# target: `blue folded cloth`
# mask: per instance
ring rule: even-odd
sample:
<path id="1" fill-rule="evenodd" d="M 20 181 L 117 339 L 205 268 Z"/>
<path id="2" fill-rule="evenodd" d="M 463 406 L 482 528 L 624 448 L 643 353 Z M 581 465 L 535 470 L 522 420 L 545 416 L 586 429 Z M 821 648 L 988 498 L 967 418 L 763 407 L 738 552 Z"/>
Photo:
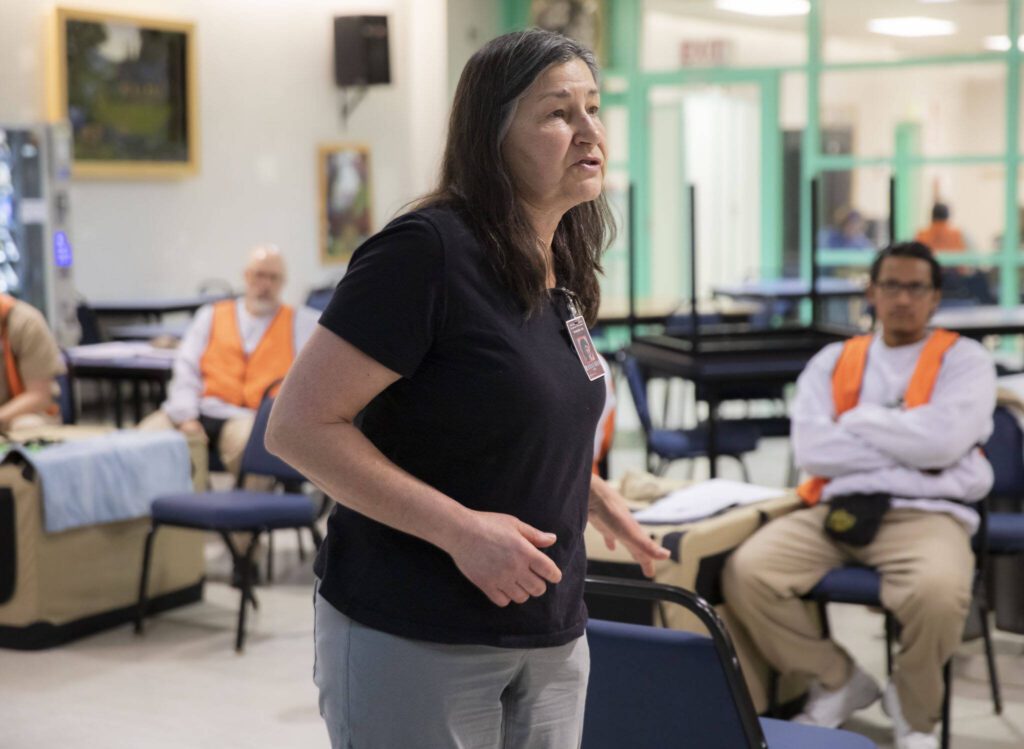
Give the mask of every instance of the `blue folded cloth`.
<path id="1" fill-rule="evenodd" d="M 192 492 L 190 453 L 185 437 L 178 432 L 124 430 L 85 440 L 70 441 L 31 452 L 12 445 L 11 453 L 18 453 L 37 470 L 40 478 L 46 532 L 56 532 L 78 527 L 149 516 L 151 501 L 162 494 Z"/>

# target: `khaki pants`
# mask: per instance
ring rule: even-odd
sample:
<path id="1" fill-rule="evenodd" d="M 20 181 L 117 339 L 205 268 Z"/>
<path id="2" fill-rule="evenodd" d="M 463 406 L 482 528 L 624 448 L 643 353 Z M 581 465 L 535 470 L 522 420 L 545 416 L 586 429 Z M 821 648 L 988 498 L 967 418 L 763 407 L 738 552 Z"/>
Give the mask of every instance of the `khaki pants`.
<path id="1" fill-rule="evenodd" d="M 974 568 L 969 536 L 963 526 L 949 515 L 910 509 L 890 509 L 874 541 L 863 548 L 834 543 L 821 528 L 828 509 L 825 505 L 797 511 L 769 523 L 739 547 L 727 563 L 723 576 L 724 599 L 768 661 L 781 673 L 802 672 L 816 678 L 827 688 L 838 688 L 851 676 L 852 658 L 831 639 L 822 638 L 820 624 L 805 602 L 799 600 L 831 569 L 851 561 L 875 568 L 881 573 L 881 601 L 902 625 L 899 652 L 895 660 L 893 678 L 905 717 L 915 731 L 930 732 L 941 717 L 943 666 L 958 647 L 969 608 Z"/>
<path id="2" fill-rule="evenodd" d="M 254 416 L 238 417 L 226 421 L 221 431 L 216 448 L 222 463 L 233 476 L 238 476 L 242 455 L 252 429 L 254 421 Z M 140 421 L 138 429 L 149 430 L 174 429 L 175 425 L 161 408 Z"/>

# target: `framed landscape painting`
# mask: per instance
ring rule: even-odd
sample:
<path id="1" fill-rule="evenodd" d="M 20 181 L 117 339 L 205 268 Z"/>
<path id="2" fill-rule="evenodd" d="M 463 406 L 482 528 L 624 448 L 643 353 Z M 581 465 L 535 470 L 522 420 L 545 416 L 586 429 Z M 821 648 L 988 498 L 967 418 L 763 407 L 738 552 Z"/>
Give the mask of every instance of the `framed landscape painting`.
<path id="1" fill-rule="evenodd" d="M 159 178 L 188 176 L 198 172 L 198 130 L 194 28 L 192 24 L 61 8 L 57 9 L 54 61 L 50 95 L 52 116 L 70 122 L 73 141 L 73 175 L 79 177 Z"/>
<path id="2" fill-rule="evenodd" d="M 368 145 L 345 143 L 320 146 L 318 159 L 321 253 L 321 263 L 326 264 L 347 263 L 355 249 L 371 235 L 372 227 L 370 168 L 370 157 Z"/>

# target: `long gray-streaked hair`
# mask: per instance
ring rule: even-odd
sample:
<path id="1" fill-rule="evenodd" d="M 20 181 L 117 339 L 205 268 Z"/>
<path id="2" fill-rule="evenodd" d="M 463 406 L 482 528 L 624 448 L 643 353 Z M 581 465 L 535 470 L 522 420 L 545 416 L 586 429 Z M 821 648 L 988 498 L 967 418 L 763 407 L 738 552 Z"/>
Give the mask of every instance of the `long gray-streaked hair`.
<path id="1" fill-rule="evenodd" d="M 543 256 L 537 250 L 539 240 L 519 202 L 514 181 L 501 152 L 502 141 L 507 134 L 521 96 L 549 65 L 582 59 L 598 82 L 598 68 L 594 54 L 573 40 L 559 34 L 538 29 L 508 33 L 489 42 L 472 56 L 461 74 L 454 99 L 438 187 L 415 203 L 417 208 L 444 204 L 457 208 L 487 248 L 491 266 L 529 315 L 546 299 L 546 269 Z M 556 273 L 561 283 L 576 293 L 588 323 L 594 322 L 601 299 L 597 275 L 602 271 L 600 257 L 614 236 L 614 221 L 603 192 L 597 199 L 577 205 L 564 214 L 554 234 L 552 245 Z"/>

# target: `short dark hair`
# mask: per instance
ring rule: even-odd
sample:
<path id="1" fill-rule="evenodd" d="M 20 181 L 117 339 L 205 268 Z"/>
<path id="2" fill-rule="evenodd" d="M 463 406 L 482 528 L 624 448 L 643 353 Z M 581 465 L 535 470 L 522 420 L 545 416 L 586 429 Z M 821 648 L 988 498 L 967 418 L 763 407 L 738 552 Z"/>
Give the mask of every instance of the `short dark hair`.
<path id="1" fill-rule="evenodd" d="M 892 244 L 878 252 L 872 263 L 870 270 L 870 279 L 872 283 L 877 283 L 883 261 L 887 258 L 896 257 L 914 258 L 927 262 L 930 267 L 933 287 L 937 290 L 942 287 L 942 270 L 940 265 L 929 247 L 921 242 L 913 241 Z"/>
<path id="2" fill-rule="evenodd" d="M 439 183 L 434 190 L 414 203 L 415 209 L 441 204 L 456 207 L 485 246 L 492 269 L 528 313 L 538 310 L 547 298 L 546 265 L 537 248 L 537 235 L 523 210 L 510 169 L 500 149 L 522 95 L 549 65 L 581 60 L 600 83 L 595 54 L 572 39 L 550 31 L 531 29 L 509 33 L 491 40 L 472 56 L 461 74 L 453 102 Z M 616 233 L 613 217 L 603 192 L 597 199 L 575 206 L 563 215 L 552 240 L 555 269 L 561 283 L 576 293 L 588 324 L 595 322 L 600 298 L 598 275 L 601 271 L 600 257 Z"/>
<path id="3" fill-rule="evenodd" d="M 933 206 L 931 215 L 933 221 L 944 221 L 949 219 L 950 211 L 948 205 L 941 203 L 935 203 Z"/>

